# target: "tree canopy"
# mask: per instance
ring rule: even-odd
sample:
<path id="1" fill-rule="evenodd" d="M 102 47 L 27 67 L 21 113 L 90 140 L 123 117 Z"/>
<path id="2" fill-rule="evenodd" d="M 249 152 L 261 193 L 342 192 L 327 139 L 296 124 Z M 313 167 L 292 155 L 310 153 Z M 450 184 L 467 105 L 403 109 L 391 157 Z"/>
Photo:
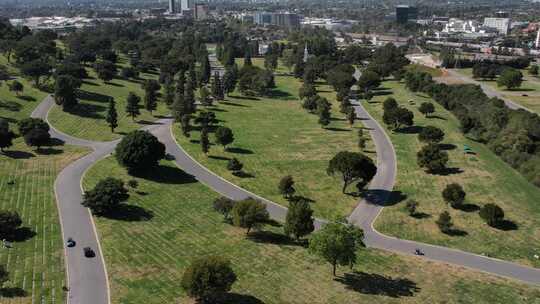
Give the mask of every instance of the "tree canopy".
<path id="1" fill-rule="evenodd" d="M 338 153 L 330 160 L 327 170 L 328 175 L 340 174 L 343 181 L 342 193 L 345 193 L 346 187 L 355 181 L 360 180 L 365 183 L 371 180 L 376 175 L 377 168 L 370 158 L 361 153 L 355 152 L 342 151 Z"/>

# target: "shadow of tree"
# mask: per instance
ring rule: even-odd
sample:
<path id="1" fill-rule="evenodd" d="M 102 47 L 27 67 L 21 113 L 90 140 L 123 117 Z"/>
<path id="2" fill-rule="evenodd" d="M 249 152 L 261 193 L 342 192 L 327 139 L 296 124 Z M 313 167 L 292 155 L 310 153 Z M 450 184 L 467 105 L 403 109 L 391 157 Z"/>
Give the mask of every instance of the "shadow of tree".
<path id="1" fill-rule="evenodd" d="M 32 157 L 35 157 L 35 154 L 24 151 L 9 151 L 5 150 L 3 154 L 8 157 L 15 159 L 28 159 Z"/>
<path id="2" fill-rule="evenodd" d="M 446 118 L 438 115 L 429 115 L 425 118 L 434 119 L 447 120 Z"/>
<path id="3" fill-rule="evenodd" d="M 57 155 L 63 153 L 63 150 L 59 149 L 51 148 L 53 147 L 50 147 L 46 148 L 42 148 L 34 150 L 37 151 L 35 152 L 41 155 Z"/>
<path id="4" fill-rule="evenodd" d="M 209 158 L 218 160 L 222 160 L 226 161 L 230 160 L 230 158 L 222 156 L 215 156 L 211 155 L 207 157 Z"/>
<path id="5" fill-rule="evenodd" d="M 294 96 L 287 92 L 281 90 L 275 89 L 273 90 L 272 90 L 266 95 L 269 97 L 274 99 L 287 100 L 292 100 L 296 99 Z"/>
<path id="6" fill-rule="evenodd" d="M 517 230 L 518 229 L 518 225 L 514 222 L 510 220 L 502 220 L 493 226 L 493 227 L 500 230 L 507 231 Z"/>
<path id="7" fill-rule="evenodd" d="M 241 178 L 253 178 L 256 176 L 252 174 L 247 172 L 241 171 L 236 171 L 238 172 L 234 172 L 233 175 Z"/>
<path id="8" fill-rule="evenodd" d="M 261 243 L 279 245 L 285 245 L 304 246 L 306 242 L 297 242 L 293 239 L 284 234 L 280 233 L 276 233 L 271 231 L 255 231 L 248 234 L 248 239 L 257 243 Z"/>
<path id="9" fill-rule="evenodd" d="M 363 294 L 380 295 L 394 298 L 415 296 L 413 295 L 421 290 L 414 281 L 406 278 L 392 278 L 388 276 L 371 273 L 359 272 L 355 271 L 354 273 L 345 273 L 342 277 L 336 278 L 334 280 L 343 284 L 349 289 Z"/>
<path id="10" fill-rule="evenodd" d="M 125 221 L 147 221 L 151 220 L 154 216 L 152 211 L 147 210 L 144 208 L 138 206 L 125 204 L 120 204 L 115 210 L 99 215 L 109 219 Z"/>
<path id="11" fill-rule="evenodd" d="M 323 128 L 326 130 L 340 132 L 349 132 L 352 130 L 348 129 L 341 128 L 329 127 L 325 127 L 327 128 Z"/>
<path id="12" fill-rule="evenodd" d="M 28 240 L 34 237 L 36 234 L 31 228 L 27 227 L 21 227 L 17 229 L 11 235 L 5 236 L 5 239 L 12 242 L 23 242 Z"/>
<path id="13" fill-rule="evenodd" d="M 0 288 L 0 295 L 1 297 L 10 298 L 21 297 L 25 297 L 29 294 L 23 289 L 18 287 L 7 287 L 3 288 Z"/>
<path id="14" fill-rule="evenodd" d="M 220 104 L 232 106 L 243 107 L 250 107 L 247 105 L 241 104 L 232 102 L 222 101 Z M 244 98 L 236 96 L 231 96 L 229 97 L 240 99 L 248 99 L 250 98 Z M 251 100 L 253 100 L 254 99 L 250 99 Z M 256 98 L 255 100 L 257 100 Z"/>
<path id="15" fill-rule="evenodd" d="M 481 208 L 477 205 L 468 203 L 469 204 L 464 204 L 456 206 L 455 205 L 455 209 L 457 209 L 466 212 L 475 212 L 479 210 Z"/>
<path id="16" fill-rule="evenodd" d="M 422 212 L 416 212 L 410 216 L 416 219 L 421 219 L 430 218 L 431 216 L 432 215 Z"/>
<path id="17" fill-rule="evenodd" d="M 458 147 L 456 145 L 452 144 L 440 144 L 438 145 L 441 150 L 454 150 Z"/>
<path id="18" fill-rule="evenodd" d="M 264 302 L 259 299 L 255 297 L 250 295 L 246 295 L 235 293 L 228 293 L 221 299 L 217 301 L 216 302 L 216 303 L 223 304 L 264 304 Z"/>
<path id="19" fill-rule="evenodd" d="M 256 97 L 250 96 L 236 95 L 232 95 L 229 97 L 241 100 L 250 100 L 257 101 L 261 99 Z M 246 107 L 248 106 L 236 104 L 232 104 L 229 102 L 220 102 L 223 104 L 238 106 L 242 106 Z"/>
<path id="20" fill-rule="evenodd" d="M 450 236 L 466 236 L 469 234 L 465 231 L 460 229 L 453 228 L 455 229 L 451 229 L 444 231 L 442 232 Z"/>
<path id="21" fill-rule="evenodd" d="M 382 189 L 370 189 L 363 191 L 362 196 L 368 203 L 381 206 L 392 206 L 406 199 L 407 195 L 400 191 L 390 191 Z"/>
<path id="22" fill-rule="evenodd" d="M 88 104 L 84 103 L 80 103 L 75 106 L 65 111 L 73 115 L 79 116 L 82 117 L 100 119 L 104 118 L 104 116 L 96 112 L 101 112 L 106 110 L 106 107 L 98 105 Z"/>
<path id="23" fill-rule="evenodd" d="M 255 153 L 251 150 L 237 147 L 230 147 L 226 149 L 228 150 L 227 151 L 231 153 L 240 154 L 253 154 Z"/>
<path id="24" fill-rule="evenodd" d="M 111 98 L 110 96 L 98 93 L 81 90 L 77 91 L 77 96 L 79 99 L 91 101 L 100 102 L 104 103 L 109 101 Z"/>
<path id="25" fill-rule="evenodd" d="M 16 102 L 10 101 L 5 101 L 7 102 L 0 101 L 0 107 L 12 112 L 18 112 L 22 109 L 22 105 Z"/>
<path id="26" fill-rule="evenodd" d="M 130 172 L 133 176 L 138 177 L 149 180 L 159 183 L 170 184 L 181 184 L 194 183 L 198 181 L 191 175 L 178 168 L 174 167 L 160 165 L 144 172 Z"/>
<path id="27" fill-rule="evenodd" d="M 463 170 L 459 168 L 454 167 L 452 168 L 445 168 L 441 170 L 429 171 L 428 172 L 428 173 L 436 175 L 446 176 L 450 175 L 459 174 L 464 172 Z"/>
<path id="28" fill-rule="evenodd" d="M 418 134 L 422 131 L 424 127 L 420 126 L 411 126 L 407 127 L 396 129 L 395 132 L 405 134 Z"/>
<path id="29" fill-rule="evenodd" d="M 33 96 L 22 95 L 21 96 L 17 96 L 18 99 L 24 100 L 29 102 L 33 102 L 36 101 L 36 98 L 32 97 Z"/>

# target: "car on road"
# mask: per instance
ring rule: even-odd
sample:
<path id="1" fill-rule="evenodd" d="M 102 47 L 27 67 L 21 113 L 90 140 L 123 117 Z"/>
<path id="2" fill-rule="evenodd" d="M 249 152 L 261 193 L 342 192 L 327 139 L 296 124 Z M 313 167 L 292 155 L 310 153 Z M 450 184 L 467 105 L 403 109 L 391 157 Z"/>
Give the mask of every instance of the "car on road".
<path id="1" fill-rule="evenodd" d="M 67 242 L 67 247 L 75 247 L 76 243 L 71 237 L 70 238 L 69 237 L 67 241 L 66 244 Z"/>
<path id="2" fill-rule="evenodd" d="M 85 247 L 83 250 L 85 257 L 90 258 L 96 257 L 94 256 L 96 255 L 95 252 L 90 247 Z"/>
<path id="3" fill-rule="evenodd" d="M 424 254 L 420 249 L 416 249 L 415 251 L 415 255 L 423 256 Z"/>

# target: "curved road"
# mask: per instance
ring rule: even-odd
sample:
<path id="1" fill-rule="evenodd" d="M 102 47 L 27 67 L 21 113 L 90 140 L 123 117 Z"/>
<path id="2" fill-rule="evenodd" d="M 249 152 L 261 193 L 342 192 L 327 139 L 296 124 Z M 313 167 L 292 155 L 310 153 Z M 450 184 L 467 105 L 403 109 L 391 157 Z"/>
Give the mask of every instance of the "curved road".
<path id="1" fill-rule="evenodd" d="M 67 144 L 91 148 L 93 152 L 67 166 L 56 179 L 55 188 L 63 238 L 73 237 L 77 242 L 77 246 L 73 248 L 65 247 L 68 293 L 68 303 L 79 304 L 110 304 L 110 294 L 107 272 L 94 222 L 89 210 L 81 205 L 82 197 L 81 181 L 86 170 L 96 162 L 110 154 L 114 149 L 118 141 L 106 142 L 96 142 L 74 138 L 57 131 L 51 126 L 51 136 L 60 139 Z M 425 254 L 424 258 L 453 264 L 523 281 L 527 283 L 540 285 L 540 270 L 504 261 L 443 247 L 398 239 L 381 234 L 374 229 L 372 225 L 381 211 L 394 186 L 396 173 L 396 158 L 392 143 L 383 129 L 365 110 L 360 103 L 352 100 L 358 117 L 370 132 L 376 146 L 378 171 L 368 188 L 373 194 L 366 200 L 361 200 L 348 219 L 352 223 L 362 228 L 365 234 L 365 241 L 367 246 L 411 255 L 415 248 L 420 248 Z M 153 124 L 144 128 L 154 134 L 166 147 L 167 153 L 174 157 L 176 164 L 185 171 L 220 194 L 238 200 L 250 197 L 258 199 L 265 203 L 272 218 L 283 222 L 287 211 L 285 207 L 265 199 L 233 184 L 213 173 L 188 155 L 175 140 L 171 133 L 172 119 L 160 119 Z M 32 113 L 32 117 L 47 118 L 48 112 L 55 102 L 48 96 Z M 97 249 L 95 258 L 89 259 L 83 256 L 82 248 L 87 246 Z M 325 221 L 316 219 L 315 224 L 317 229 L 321 227 Z"/>

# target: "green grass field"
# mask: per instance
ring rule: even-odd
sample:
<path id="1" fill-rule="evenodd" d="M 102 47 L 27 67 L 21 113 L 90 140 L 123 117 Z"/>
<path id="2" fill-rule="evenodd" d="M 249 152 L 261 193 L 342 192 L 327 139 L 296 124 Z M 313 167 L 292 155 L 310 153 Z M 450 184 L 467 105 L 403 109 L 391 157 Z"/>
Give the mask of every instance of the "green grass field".
<path id="1" fill-rule="evenodd" d="M 348 215 L 357 203 L 357 199 L 351 196 L 342 194 L 340 177 L 327 176 L 326 171 L 328 162 L 339 150 L 357 151 L 357 128 L 361 127 L 358 121 L 352 130 L 341 114 L 333 92 L 327 85 L 319 85 L 320 94 L 326 97 L 333 103 L 332 114 L 334 119 L 325 130 L 317 123 L 318 117 L 301 108 L 301 103 L 297 97 L 299 81 L 289 76 L 275 76 L 278 89 L 272 98 L 258 98 L 252 101 L 236 93 L 226 101 L 210 109 L 215 111 L 220 124 L 231 128 L 235 135 L 235 141 L 226 153 L 221 146 L 213 145 L 208 157 L 203 154 L 199 145 L 200 131 L 192 131 L 190 139 L 183 136 L 178 125 L 174 125 L 173 132 L 180 145 L 192 156 L 215 173 L 238 185 L 266 198 L 287 206 L 286 200 L 278 193 L 277 185 L 283 176 L 292 175 L 296 182 L 297 194 L 314 200 L 312 206 L 317 216 L 325 218 Z M 244 165 L 244 171 L 253 176 L 249 177 L 236 177 L 226 169 L 227 159 L 237 157 Z M 214 143 L 214 136 L 210 133 L 210 140 Z M 353 185 L 348 191 L 356 191 Z M 376 158 L 372 152 L 371 157 Z M 261 61 L 257 59 L 254 63 Z"/>
<path id="2" fill-rule="evenodd" d="M 540 190 L 529 183 L 516 171 L 501 160 L 485 146 L 467 139 L 460 131 L 457 119 L 434 101 L 437 117 L 425 118 L 417 109 L 421 102 L 431 100 L 427 97 L 412 93 L 405 89 L 403 84 L 392 81 L 386 81 L 381 85 L 391 91 L 399 103 L 415 113 L 415 126 L 433 125 L 441 128 L 446 134 L 444 142 L 449 148 L 449 167 L 458 169 L 463 172 L 444 176 L 426 174 L 416 163 L 416 154 L 422 145 L 417 138 L 417 134 L 409 134 L 387 131 L 394 145 L 397 154 L 398 168 L 397 184 L 395 190 L 400 191 L 410 199 L 417 200 L 420 204 L 419 211 L 425 213 L 426 218 L 418 219 L 409 216 L 404 209 L 406 199 L 395 205 L 385 209 L 374 225 L 379 231 L 402 238 L 425 242 L 462 249 L 468 251 L 539 267 L 540 262 L 532 256 L 540 253 L 540 248 L 533 245 L 540 243 L 540 204 Z M 502 231 L 489 227 L 480 218 L 477 211 L 467 212 L 453 209 L 445 205 L 440 193 L 445 186 L 453 181 L 462 185 L 467 193 L 466 204 L 481 206 L 487 203 L 495 203 L 503 208 L 507 219 L 518 225 L 518 230 Z M 466 236 L 449 236 L 441 233 L 434 222 L 443 210 L 449 211 L 457 228 L 466 232 Z M 364 103 L 369 112 L 378 120 L 382 121 L 382 101 L 393 95 L 376 96 L 371 103 Z M 475 156 L 462 153 L 465 144 L 471 147 L 476 152 Z M 408 100 L 414 100 L 415 104 L 411 105 Z"/>
<path id="3" fill-rule="evenodd" d="M 478 79 L 477 80 L 488 85 L 493 88 L 502 93 L 504 97 L 514 102 L 526 107 L 539 114 L 540 114 L 540 78 L 529 75 L 527 70 L 521 70 L 524 77 L 523 83 L 521 87 L 513 90 L 508 90 L 504 87 L 498 87 L 496 81 L 486 81 Z M 467 76 L 472 77 L 472 69 L 462 69 L 456 70 L 460 73 Z"/>
<path id="4" fill-rule="evenodd" d="M 53 185 L 57 175 L 63 167 L 86 153 L 84 149 L 67 146 L 55 147 L 40 154 L 28 148 L 21 138 L 14 140 L 14 146 L 7 149 L 5 154 L 0 154 L 0 210 L 8 210 L 17 211 L 22 218 L 24 227 L 30 234 L 13 243 L 13 249 L 0 248 L 0 264 L 6 266 L 10 274 L 9 281 L 4 287 L 11 288 L 16 293 L 24 289 L 24 296 L 6 297 L 0 299 L 0 303 L 64 303 L 64 293 L 61 288 L 65 285 L 65 277 L 61 236 Z M 19 76 L 17 69 L 8 65 L 5 57 L 0 56 L 0 64 L 6 65 L 11 75 L 24 85 L 24 92 L 19 96 L 9 92 L 7 84 L 0 85 L 0 117 L 7 119 L 12 130 L 17 131 L 16 122 L 28 116 L 47 94 L 32 87 L 31 83 Z"/>
<path id="5" fill-rule="evenodd" d="M 48 118 L 51 124 L 64 133 L 77 137 L 91 140 L 106 141 L 116 139 L 128 132 L 133 131 L 157 119 L 143 108 L 144 104 L 144 91 L 141 87 L 142 80 L 133 81 L 116 78 L 109 83 L 105 83 L 97 78 L 92 68 L 86 68 L 91 78 L 84 81 L 81 90 L 88 93 L 85 97 L 80 99 L 79 103 L 75 109 L 69 112 L 65 112 L 58 106 L 53 107 L 49 114 Z M 141 99 L 141 115 L 137 117 L 135 121 L 128 117 L 125 111 L 127 97 L 130 92 L 135 92 Z M 116 109 L 118 113 L 118 121 L 119 127 L 112 133 L 105 120 L 108 107 L 107 97 L 114 97 L 116 104 Z M 152 113 L 157 116 L 167 113 L 167 106 L 162 102 L 158 100 L 158 109 Z M 158 76 L 151 74 L 141 74 L 141 79 L 154 79 Z M 126 65 L 124 58 L 121 58 L 119 66 Z"/>
<path id="6" fill-rule="evenodd" d="M 10 273 L 10 281 L 3 287 L 20 288 L 26 292 L 24 297 L 0 298 L 0 303 L 64 303 L 64 297 L 62 288 L 65 284 L 65 276 L 63 259 L 62 242 L 53 185 L 57 175 L 63 167 L 86 153 L 82 149 L 67 146 L 55 148 L 54 154 L 38 154 L 27 148 L 19 138 L 6 155 L 0 154 L 0 210 L 8 210 L 17 211 L 23 219 L 23 227 L 32 232 L 26 237 L 21 237 L 20 241 L 14 242 L 12 249 L 0 248 L 0 264 L 5 265 Z M 9 185 L 9 181 L 13 181 L 14 185 Z"/>
<path id="7" fill-rule="evenodd" d="M 138 178 L 140 195 L 131 191 L 131 196 L 127 203 L 132 206 L 133 214 L 153 214 L 152 219 L 145 221 L 128 221 L 97 218 L 96 222 L 100 236 L 110 279 L 113 303 L 193 303 L 179 286 L 184 269 L 194 258 L 215 253 L 230 259 L 239 280 L 233 286 L 230 303 L 240 304 L 246 303 L 417 303 L 534 303 L 540 296 L 540 290 L 459 268 L 419 260 L 413 257 L 395 255 L 373 250 L 363 250 L 359 252 L 358 264 L 352 271 L 347 267 L 339 268 L 339 277 L 334 279 L 331 274 L 331 267 L 317 258 L 308 254 L 304 247 L 289 244 L 280 237 L 282 229 L 278 227 L 265 227 L 265 233 L 246 240 L 245 231 L 223 223 L 222 216 L 212 210 L 212 202 L 217 195 L 176 168 L 171 162 L 163 161 L 152 177 Z M 87 172 L 84 182 L 85 189 L 89 189 L 101 179 L 111 176 L 127 181 L 133 178 L 110 157 L 99 162 Z"/>

